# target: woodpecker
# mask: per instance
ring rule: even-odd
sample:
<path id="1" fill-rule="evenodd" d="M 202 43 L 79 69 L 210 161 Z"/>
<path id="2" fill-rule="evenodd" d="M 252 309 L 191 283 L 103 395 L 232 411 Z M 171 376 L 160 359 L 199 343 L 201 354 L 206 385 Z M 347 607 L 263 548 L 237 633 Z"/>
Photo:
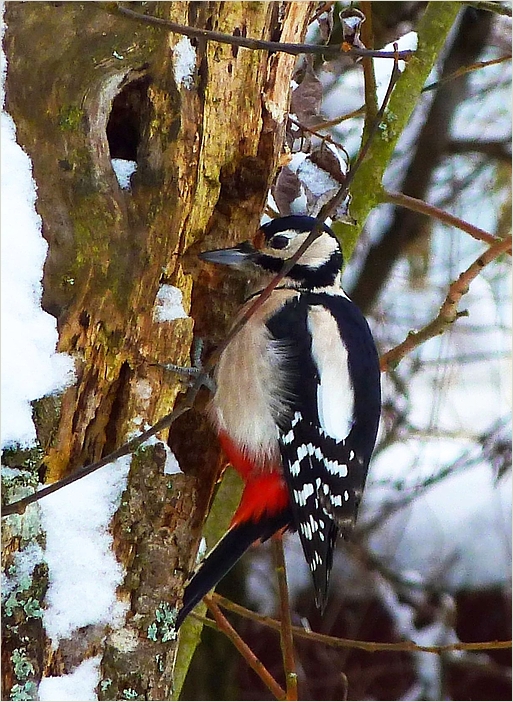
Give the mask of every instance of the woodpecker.
<path id="1" fill-rule="evenodd" d="M 215 373 L 216 389 L 208 409 L 226 457 L 245 482 L 242 497 L 227 533 L 206 558 L 186 588 L 176 625 L 177 629 L 190 611 L 222 578 L 254 542 L 263 542 L 281 530 L 297 531 L 313 581 L 316 605 L 322 613 L 326 605 L 333 552 L 338 534 L 348 538 L 354 526 L 378 429 L 381 401 L 378 354 L 367 321 L 341 287 L 342 250 L 331 228 L 311 217 L 294 215 L 272 220 L 261 227 L 252 242 L 200 254 L 204 261 L 236 267 L 245 273 L 249 283 L 249 295 L 240 310 L 235 323 L 317 225 L 319 235 L 268 298 L 230 342 L 220 357 Z"/>

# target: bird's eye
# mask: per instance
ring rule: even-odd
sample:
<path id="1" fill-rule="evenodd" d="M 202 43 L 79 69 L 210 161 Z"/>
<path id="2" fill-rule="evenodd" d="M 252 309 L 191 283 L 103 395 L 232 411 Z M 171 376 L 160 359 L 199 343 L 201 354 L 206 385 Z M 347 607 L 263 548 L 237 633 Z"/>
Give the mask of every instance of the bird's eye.
<path id="1" fill-rule="evenodd" d="M 288 237 L 281 235 L 275 235 L 270 239 L 269 244 L 270 247 L 276 249 L 285 249 L 288 245 L 290 241 Z"/>

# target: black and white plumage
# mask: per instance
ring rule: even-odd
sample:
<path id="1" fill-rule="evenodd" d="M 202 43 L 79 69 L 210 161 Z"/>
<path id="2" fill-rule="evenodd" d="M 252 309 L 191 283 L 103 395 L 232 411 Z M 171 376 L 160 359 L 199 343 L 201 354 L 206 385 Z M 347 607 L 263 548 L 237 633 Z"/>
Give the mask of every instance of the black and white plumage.
<path id="1" fill-rule="evenodd" d="M 326 225 L 322 225 L 319 236 L 223 352 L 216 371 L 217 388 L 211 404 L 211 415 L 229 459 L 245 480 L 246 488 L 231 527 L 230 541 L 236 543 L 238 529 L 248 536 L 247 522 L 252 524 L 251 538 L 268 539 L 270 519 L 297 531 L 313 579 L 316 603 L 321 611 L 325 607 L 334 546 L 339 533 L 348 536 L 354 526 L 377 433 L 380 411 L 380 375 L 377 351 L 365 318 L 344 292 L 340 283 L 342 255 L 338 240 Z M 261 227 L 253 243 L 245 242 L 234 248 L 203 253 L 204 260 L 236 266 L 245 272 L 251 282 L 251 293 L 240 313 L 244 312 L 258 294 L 291 257 L 318 222 L 306 215 L 278 218 Z M 213 585 L 212 570 L 221 568 L 216 555 L 227 561 L 226 536 L 222 553 L 214 549 L 186 589 L 180 620 Z M 222 564 L 223 574 L 240 557 L 242 548 L 233 548 L 234 562 Z M 277 480 L 270 491 L 267 486 L 271 477 Z M 257 487 L 265 480 L 265 488 Z"/>

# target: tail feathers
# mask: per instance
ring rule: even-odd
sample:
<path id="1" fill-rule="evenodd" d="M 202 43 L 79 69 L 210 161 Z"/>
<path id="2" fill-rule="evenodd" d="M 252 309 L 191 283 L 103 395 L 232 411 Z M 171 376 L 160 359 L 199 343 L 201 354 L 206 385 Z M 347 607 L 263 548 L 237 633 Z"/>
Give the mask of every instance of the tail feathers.
<path id="1" fill-rule="evenodd" d="M 239 523 L 233 526 L 218 543 L 203 562 L 184 591 L 183 605 L 178 615 L 175 627 L 177 631 L 185 618 L 209 591 L 214 588 L 231 569 L 254 542 L 259 540 L 263 542 L 277 532 L 291 524 L 292 514 L 288 508 L 272 516 L 265 516 L 257 522 L 251 521 Z"/>
<path id="2" fill-rule="evenodd" d="M 333 555 L 338 533 L 338 527 L 326 517 L 324 521 L 327 525 L 323 532 L 319 531 L 319 535 L 324 532 L 324 541 L 307 541 L 301 537 L 304 554 L 311 572 L 314 588 L 315 604 L 321 615 L 323 614 L 327 603 L 329 582 L 333 561 Z M 300 537 L 304 536 L 300 531 Z"/>

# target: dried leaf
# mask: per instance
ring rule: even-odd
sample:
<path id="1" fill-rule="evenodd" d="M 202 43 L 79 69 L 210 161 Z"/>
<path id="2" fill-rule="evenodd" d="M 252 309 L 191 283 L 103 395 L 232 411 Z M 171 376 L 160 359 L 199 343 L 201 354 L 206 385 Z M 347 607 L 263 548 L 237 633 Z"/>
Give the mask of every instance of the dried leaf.
<path id="1" fill-rule="evenodd" d="M 361 11 L 354 7 L 350 7 L 339 13 L 343 35 L 343 44 L 349 45 L 349 47 L 353 47 L 365 49 L 366 47 L 360 39 L 361 24 L 365 21 L 365 16 Z"/>
<path id="2" fill-rule="evenodd" d="M 317 19 L 319 26 L 321 41 L 326 44 L 329 42 L 333 28 L 334 23 L 333 12 L 333 5 L 330 5 L 328 10 L 319 15 Z"/>
<path id="3" fill-rule="evenodd" d="M 297 116 L 298 121 L 308 126 L 319 122 L 319 114 L 322 102 L 323 90 L 322 84 L 315 74 L 311 61 L 308 61 L 305 74 L 300 84 L 292 93 L 290 111 Z"/>
<path id="4" fill-rule="evenodd" d="M 281 169 L 272 189 L 272 194 L 276 203 L 279 212 L 282 217 L 291 213 L 290 205 L 301 193 L 301 184 L 296 174 L 287 165 Z"/>

